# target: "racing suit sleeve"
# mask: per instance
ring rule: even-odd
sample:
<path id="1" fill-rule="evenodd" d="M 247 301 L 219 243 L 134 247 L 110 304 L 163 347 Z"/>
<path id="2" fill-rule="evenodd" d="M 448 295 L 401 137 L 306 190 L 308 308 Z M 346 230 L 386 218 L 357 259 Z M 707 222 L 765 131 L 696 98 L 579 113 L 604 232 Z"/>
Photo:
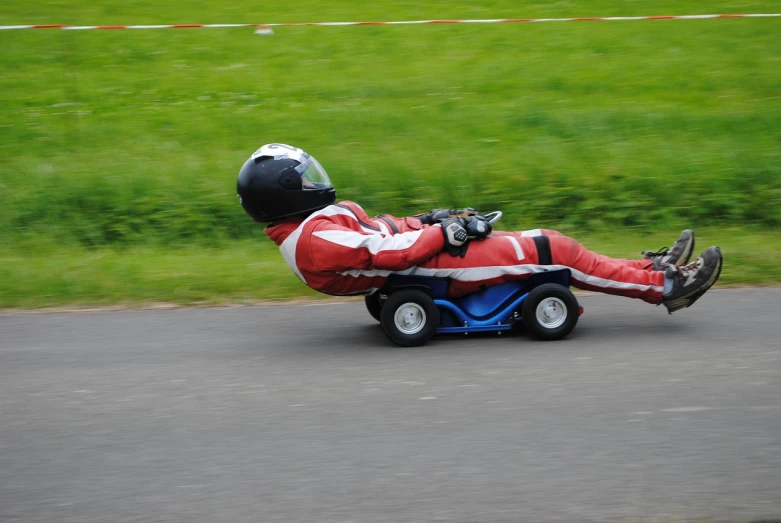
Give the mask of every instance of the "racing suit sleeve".
<path id="1" fill-rule="evenodd" d="M 353 270 L 378 270 L 401 271 L 418 265 L 443 251 L 446 242 L 442 230 L 438 225 L 391 235 L 356 230 L 331 222 L 323 222 L 313 229 L 309 238 L 309 246 L 311 259 L 317 270 L 323 272 L 339 272 Z"/>

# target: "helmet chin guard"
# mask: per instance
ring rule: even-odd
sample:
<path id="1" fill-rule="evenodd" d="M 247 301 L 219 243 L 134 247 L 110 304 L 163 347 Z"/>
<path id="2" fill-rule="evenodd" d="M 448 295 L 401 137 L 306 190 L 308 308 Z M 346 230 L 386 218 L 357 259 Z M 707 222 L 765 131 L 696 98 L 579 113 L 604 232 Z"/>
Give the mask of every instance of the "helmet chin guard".
<path id="1" fill-rule="evenodd" d="M 307 214 L 332 204 L 335 200 L 335 190 L 325 170 L 315 158 L 298 148 L 289 145 L 272 143 L 261 146 L 244 164 L 238 174 L 237 189 L 239 201 L 244 209 L 255 221 L 264 223 L 283 218 Z"/>

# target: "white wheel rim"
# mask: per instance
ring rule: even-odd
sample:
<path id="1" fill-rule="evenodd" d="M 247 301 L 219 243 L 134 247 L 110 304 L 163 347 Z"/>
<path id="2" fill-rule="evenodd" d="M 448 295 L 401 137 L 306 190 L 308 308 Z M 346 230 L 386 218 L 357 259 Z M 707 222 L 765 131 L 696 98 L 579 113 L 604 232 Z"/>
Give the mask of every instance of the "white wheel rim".
<path id="1" fill-rule="evenodd" d="M 566 306 L 561 299 L 554 297 L 550 297 L 542 300 L 538 305 L 536 309 L 536 319 L 540 325 L 548 329 L 554 329 L 559 327 L 565 323 L 568 311 Z"/>
<path id="2" fill-rule="evenodd" d="M 397 308 L 394 317 L 394 323 L 396 328 L 402 333 L 406 335 L 412 335 L 418 333 L 424 328 L 426 321 L 426 314 L 423 308 L 416 303 L 406 303 Z"/>

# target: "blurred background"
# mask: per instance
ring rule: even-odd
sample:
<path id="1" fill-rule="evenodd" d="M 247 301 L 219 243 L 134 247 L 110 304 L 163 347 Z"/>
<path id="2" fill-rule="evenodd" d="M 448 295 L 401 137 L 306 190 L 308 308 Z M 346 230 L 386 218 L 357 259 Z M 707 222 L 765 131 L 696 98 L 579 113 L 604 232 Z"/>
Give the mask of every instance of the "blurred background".
<path id="1" fill-rule="evenodd" d="M 249 28 L 88 31 L 0 29 L 0 522 L 19 522 L 475 522 L 778 522 L 781 511 L 781 354 L 777 326 L 781 287 L 781 17 L 727 19 L 277 28 L 268 36 Z M 503 229 L 556 228 L 603 254 L 629 258 L 671 244 L 684 227 L 696 230 L 698 250 L 720 244 L 726 260 L 719 286 L 768 286 L 713 292 L 680 315 L 614 296 L 580 294 L 586 313 L 571 336 L 559 343 L 536 343 L 527 336 L 440 336 L 424 347 L 393 347 L 360 302 L 342 299 L 311 307 L 315 294 L 294 277 L 275 247 L 236 202 L 237 171 L 253 151 L 268 141 L 290 143 L 314 155 L 327 170 L 341 199 L 355 200 L 371 214 L 407 215 L 444 207 L 504 211 Z M 563 0 L 317 1 L 5 0 L 0 3 L 0 25 L 42 24 L 101 25 L 587 17 L 781 12 L 781 1 Z M 302 297 L 307 301 L 256 307 L 168 308 L 169 304 L 242 304 Z M 91 309 L 75 314 L 35 314 L 21 309 Z M 105 312 L 116 305 L 156 309 Z"/>
<path id="2" fill-rule="evenodd" d="M 604 254 L 636 258 L 641 250 L 670 245 L 683 227 L 695 228 L 700 246 L 720 244 L 727 260 L 720 285 L 780 283 L 781 167 L 781 48 L 778 44 L 779 18 L 707 20 L 276 28 L 273 35 L 257 35 L 252 28 L 100 31 L 27 30 L 0 31 L 0 109 L 0 308 L 123 303 L 226 303 L 315 295 L 296 280 L 259 227 L 245 215 L 235 198 L 235 177 L 244 160 L 264 142 L 288 142 L 313 154 L 328 171 L 340 198 L 356 201 L 371 214 L 409 215 L 434 208 L 472 206 L 484 211 L 503 210 L 503 228 L 556 228 Z M 778 2 L 569 1 L 523 2 L 504 0 L 357 3 L 346 0 L 231 3 L 97 0 L 25 2 L 10 0 L 0 5 L 0 24 L 72 24 L 254 23 L 331 21 L 616 16 L 779 11 Z"/>

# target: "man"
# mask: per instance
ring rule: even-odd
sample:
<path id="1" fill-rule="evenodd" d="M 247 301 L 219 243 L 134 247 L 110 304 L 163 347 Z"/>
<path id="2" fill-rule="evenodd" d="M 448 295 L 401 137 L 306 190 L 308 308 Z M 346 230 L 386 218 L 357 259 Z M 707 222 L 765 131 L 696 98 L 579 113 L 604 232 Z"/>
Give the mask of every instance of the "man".
<path id="1" fill-rule="evenodd" d="M 572 284 L 577 288 L 640 299 L 653 304 L 664 304 L 670 313 L 690 306 L 718 280 L 723 258 L 718 247 L 707 248 L 693 263 L 688 263 L 694 247 L 694 234 L 688 230 L 683 232 L 671 250 L 646 253 L 644 260 L 620 260 L 590 252 L 575 240 L 555 231 L 541 229 L 519 232 L 492 231 L 491 223 L 473 210 L 440 210 L 405 218 L 382 215 L 371 218 L 354 202 L 335 203 L 335 190 L 326 172 L 314 158 L 300 149 L 283 144 L 267 144 L 258 149 L 243 165 L 238 176 L 237 191 L 242 208 L 257 222 L 271 224 L 264 231 L 278 245 L 287 264 L 305 284 L 326 294 L 339 295 L 364 294 L 382 287 L 389 275 L 395 273 L 450 278 L 449 291 L 453 297 L 474 292 L 484 287 L 527 278 L 535 273 L 565 268 L 571 270 Z"/>

